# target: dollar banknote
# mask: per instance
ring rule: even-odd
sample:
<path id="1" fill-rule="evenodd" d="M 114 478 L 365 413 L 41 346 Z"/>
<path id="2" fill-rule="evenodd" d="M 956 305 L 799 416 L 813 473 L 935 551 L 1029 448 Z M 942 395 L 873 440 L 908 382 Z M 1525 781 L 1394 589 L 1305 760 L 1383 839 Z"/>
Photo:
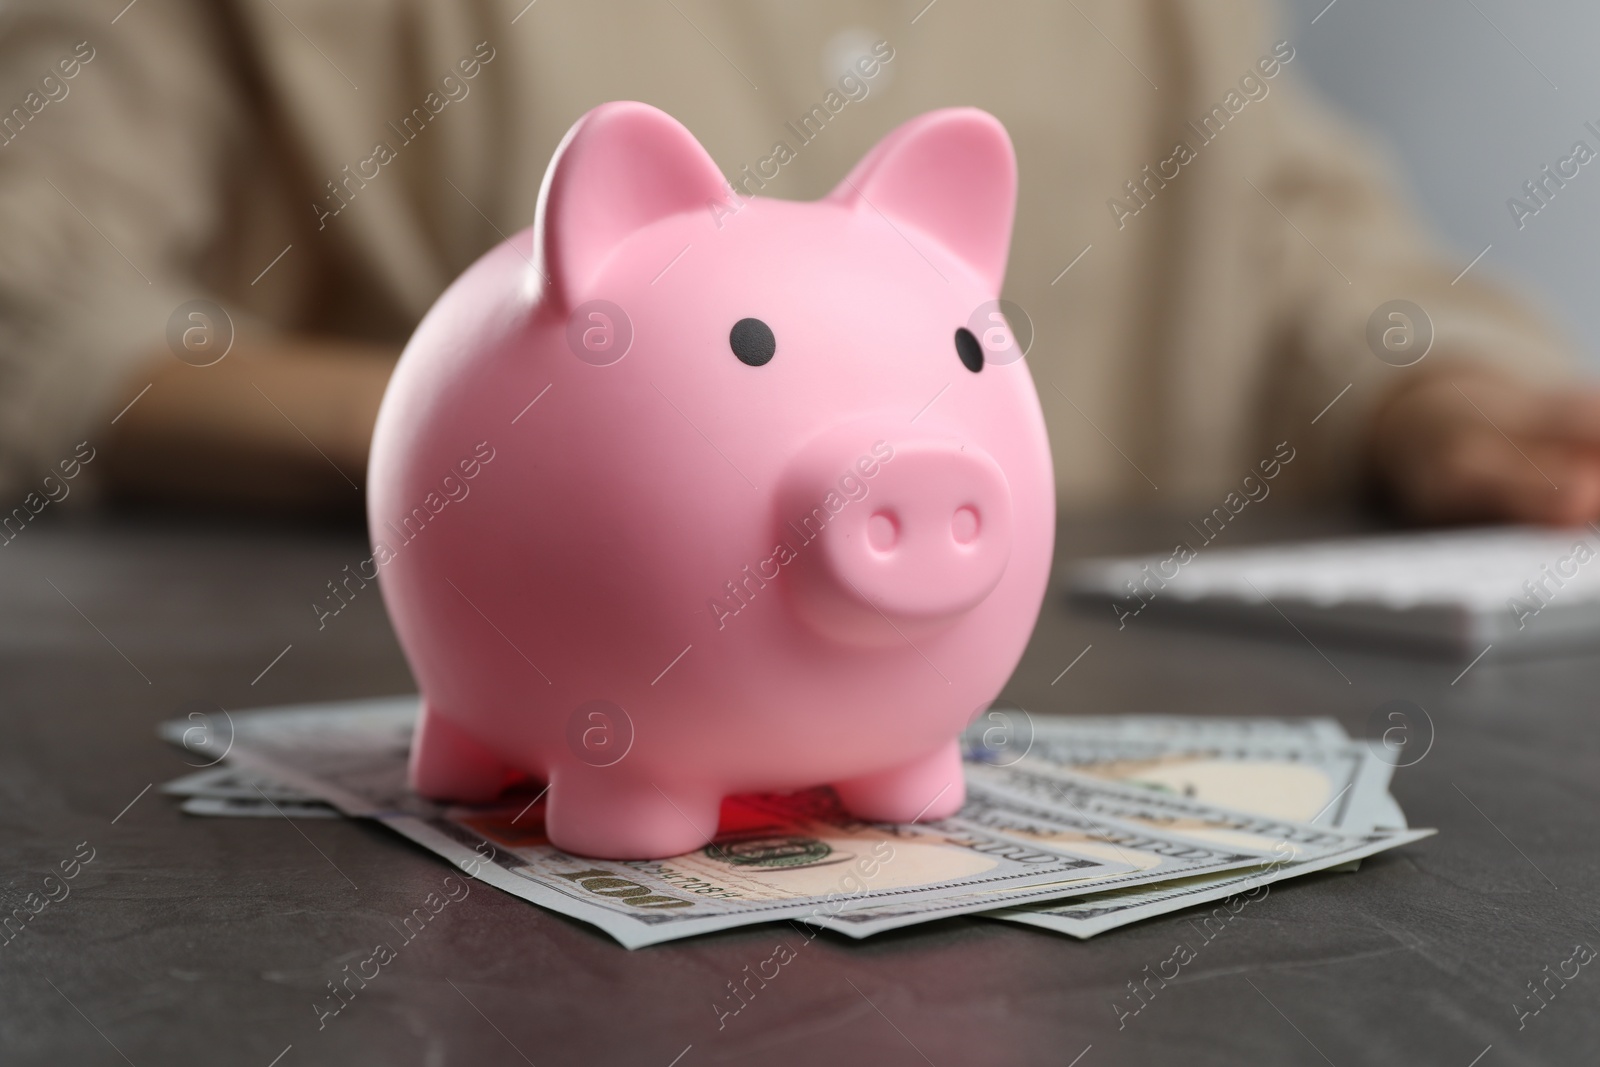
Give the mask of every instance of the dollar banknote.
<path id="1" fill-rule="evenodd" d="M 970 763 L 967 768 L 968 779 L 1001 794 L 1043 805 L 1062 806 L 1087 818 L 1114 819 L 1194 838 L 1217 846 L 1255 849 L 1264 852 L 1289 848 L 1292 858 L 1309 858 L 1346 844 L 1350 835 L 1330 826 L 1321 826 L 1282 817 L 1272 812 L 1259 813 L 1215 805 L 1167 791 L 1110 781 L 1064 769 L 1022 764 L 1002 768 Z"/>
<path id="2" fill-rule="evenodd" d="M 1364 857 L 1430 836 L 1431 830 L 1407 832 L 1405 815 L 1387 789 L 1391 770 L 1364 742 L 1353 742 L 1333 720 L 1267 720 L 1239 718 L 1186 719 L 1181 717 L 1135 715 L 1044 720 L 1029 756 L 1038 763 L 1215 801 L 1224 796 L 1231 806 L 1270 816 L 1303 814 L 1319 801 L 1323 805 L 1308 821 L 1360 833 L 1360 840 L 1313 858 L 1279 858 L 1256 869 L 1193 875 L 1154 885 L 1112 888 L 1065 900 L 988 912 L 987 916 L 1087 937 L 1133 922 L 1212 902 L 1259 899 L 1272 883 L 1318 871 L 1355 871 Z M 1014 758 L 1005 745 L 985 746 L 969 733 L 968 748 L 996 747 L 1001 762 Z M 974 752 L 980 758 L 996 759 L 996 753 Z"/>
<path id="3" fill-rule="evenodd" d="M 1085 938 L 1128 924 L 1212 902 L 1260 899 L 1272 883 L 1338 867 L 1431 836 L 1435 831 L 1428 829 L 1374 832 L 1346 846 L 1305 860 L 1266 863 L 1255 869 L 1191 877 L 1150 885 L 1081 895 L 1071 899 L 984 912 L 985 917 L 1030 925 Z"/>
<path id="4" fill-rule="evenodd" d="M 1032 736 L 1097 744 L 1129 743 L 1177 751 L 1210 744 L 1238 745 L 1263 744 L 1312 748 L 1351 740 L 1337 721 L 1325 717 L 1285 718 L 1173 715 L 1138 713 L 1111 715 L 1033 716 L 1015 704 L 998 700 L 980 715 L 965 735 L 969 745 L 1016 752 L 1026 748 Z"/>
<path id="5" fill-rule="evenodd" d="M 551 845 L 543 833 L 543 796 L 509 796 L 494 805 L 467 807 L 438 804 L 417 796 L 406 787 L 406 757 L 417 706 L 415 698 L 231 714 L 225 737 L 220 727 L 201 738 L 183 721 L 166 724 L 163 734 L 205 758 L 223 754 L 250 774 L 264 776 L 321 799 L 348 815 L 371 818 L 430 849 L 485 882 L 561 913 L 592 923 L 630 947 L 758 922 L 787 919 L 827 926 L 852 909 L 882 902 L 936 901 L 981 888 L 1025 888 L 1129 871 L 1131 864 L 1061 848 L 1044 848 L 957 817 L 925 825 L 865 823 L 847 816 L 830 791 L 730 799 L 723 808 L 718 835 L 706 848 L 664 861 L 601 861 L 568 855 Z M 871 924 L 850 924 L 857 937 L 877 931 Z"/>
<path id="6" fill-rule="evenodd" d="M 1024 762 L 1072 769 L 1095 776 L 1170 791 L 1217 804 L 1306 821 L 1324 822 L 1348 830 L 1393 828 L 1398 809 L 1387 792 L 1393 767 L 1366 743 L 1351 740 L 1337 723 L 1329 719 L 1284 720 L 1241 718 L 1197 718 L 1157 715 L 1034 717 L 1013 706 L 996 705 L 963 735 L 964 754 L 971 760 L 1001 767 Z"/>
<path id="7" fill-rule="evenodd" d="M 249 817 L 301 819 L 335 819 L 343 817 L 335 808 L 319 802 L 271 801 L 259 799 L 200 796 L 189 796 L 180 803 L 180 810 L 187 814 L 212 817 Z"/>
<path id="8" fill-rule="evenodd" d="M 592 861 L 560 853 L 543 835 L 543 794 L 535 784 L 482 808 L 434 804 L 409 792 L 404 774 L 417 698 L 407 697 L 241 713 L 197 727 L 181 721 L 164 724 L 163 735 L 207 760 L 230 760 L 167 785 L 193 814 L 303 817 L 342 814 L 376 819 L 492 885 L 601 928 L 630 948 L 785 917 L 858 937 L 948 916 L 979 913 L 1083 936 L 1175 908 L 1245 892 L 1270 880 L 1331 867 L 1416 838 L 1369 833 L 1360 805 L 1338 799 L 1386 792 L 1386 775 L 1366 773 L 1341 728 L 1327 720 L 1186 719 L 1167 715 L 1044 720 L 1030 740 L 1039 750 L 1013 765 L 993 761 L 993 746 L 969 746 L 969 800 L 956 817 L 926 825 L 892 826 L 853 821 L 826 788 L 793 795 L 731 798 L 723 807 L 717 838 L 704 849 L 665 861 Z M 1222 794 L 1265 810 L 1244 810 L 1217 803 L 1215 763 L 1251 770 L 1250 787 Z M 1285 767 L 1320 776 L 1285 796 L 1276 788 Z M 1312 796 L 1321 800 L 1334 799 L 1308 820 L 1297 819 Z"/>
<path id="9" fill-rule="evenodd" d="M 943 914 L 978 912 L 986 917 L 1018 921 L 1083 937 L 1144 918 L 1247 892 L 1279 879 L 1347 865 L 1360 858 L 1425 837 L 1429 832 L 1355 834 L 1267 815 L 1234 811 L 1153 790 L 1110 784 L 1067 772 L 1040 774 L 1024 770 L 970 767 L 969 799 L 960 816 L 1002 833 L 1047 846 L 1068 844 L 1080 851 L 1099 850 L 1136 867 L 1125 874 L 1071 880 L 1014 892 L 981 888 L 911 908 L 893 903 L 870 906 L 839 917 L 838 929 L 854 925 L 875 930 L 927 921 Z M 1052 899 L 1027 904 L 1028 898 L 1043 895 Z"/>
<path id="10" fill-rule="evenodd" d="M 194 772 L 164 784 L 161 789 L 165 794 L 185 797 L 250 801 L 271 808 L 267 801 L 320 804 L 316 798 L 303 790 L 292 788 L 267 776 L 248 773 L 241 768 L 230 764 L 222 764 Z"/>

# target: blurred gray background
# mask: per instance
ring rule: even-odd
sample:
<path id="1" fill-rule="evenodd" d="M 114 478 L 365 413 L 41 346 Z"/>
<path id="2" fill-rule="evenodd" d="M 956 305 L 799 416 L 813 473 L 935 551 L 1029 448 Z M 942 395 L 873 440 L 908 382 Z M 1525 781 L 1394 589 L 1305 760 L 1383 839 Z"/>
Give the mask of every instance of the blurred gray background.
<path id="1" fill-rule="evenodd" d="M 1546 164 L 1553 166 L 1580 138 L 1600 153 L 1600 139 L 1583 127 L 1590 120 L 1600 129 L 1600 7 L 1591 0 L 1333 0 L 1283 0 L 1283 32 L 1297 50 L 1296 67 L 1323 92 L 1385 141 L 1420 210 L 1465 266 L 1487 246 L 1493 246 L 1474 268 L 1516 285 L 1559 319 L 1594 370 L 1600 371 L 1600 301 L 1594 300 L 1593 284 L 1600 271 L 1600 158 L 1588 164 L 1519 230 L 1506 202 Z"/>

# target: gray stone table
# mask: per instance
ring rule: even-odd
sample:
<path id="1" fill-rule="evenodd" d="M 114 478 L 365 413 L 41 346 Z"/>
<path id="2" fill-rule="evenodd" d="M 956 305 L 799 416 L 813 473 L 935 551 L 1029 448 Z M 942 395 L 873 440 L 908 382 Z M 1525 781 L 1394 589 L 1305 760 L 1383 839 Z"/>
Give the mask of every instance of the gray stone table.
<path id="1" fill-rule="evenodd" d="M 1397 772 L 1394 790 L 1414 825 L 1438 827 L 1439 836 L 1367 862 L 1357 874 L 1323 873 L 1281 886 L 1243 912 L 1121 1029 L 1111 1004 L 1144 968 L 1167 958 L 1186 929 L 1183 912 L 1083 941 L 977 918 L 952 919 L 858 943 L 824 933 L 720 1031 L 712 1005 L 730 980 L 797 932 L 770 925 L 629 952 L 594 930 L 478 884 L 320 1031 L 313 1003 L 342 966 L 360 958 L 449 871 L 437 858 L 378 827 L 353 821 L 191 818 L 151 786 L 185 772 L 184 753 L 155 739 L 155 724 L 203 701 L 230 708 L 408 692 L 412 683 L 374 590 L 318 628 L 311 604 L 345 565 L 364 558 L 361 531 L 119 517 L 34 524 L 0 551 L 0 879 L 8 909 L 44 887 L 44 876 L 93 849 L 68 889 L 0 948 L 0 1062 L 11 1065 L 370 1064 L 695 1065 L 743 1061 L 771 1064 L 1175 1064 L 1422 1064 L 1451 1066 L 1594 1062 L 1600 1049 L 1600 967 L 1586 967 L 1520 1029 L 1514 1003 L 1580 942 L 1600 947 L 1596 811 L 1600 798 L 1600 656 L 1513 661 L 1492 652 L 1456 680 L 1465 664 L 1309 645 L 1291 631 L 1246 636 L 1075 612 L 1054 592 L 1007 695 L 1036 713 L 1157 712 L 1336 717 L 1355 735 L 1382 701 L 1402 697 L 1427 707 L 1436 730 L 1427 758 Z M 1152 518 L 1063 522 L 1059 558 L 1162 548 L 1181 524 Z M 1351 523 L 1261 515 L 1238 539 L 1349 529 Z"/>

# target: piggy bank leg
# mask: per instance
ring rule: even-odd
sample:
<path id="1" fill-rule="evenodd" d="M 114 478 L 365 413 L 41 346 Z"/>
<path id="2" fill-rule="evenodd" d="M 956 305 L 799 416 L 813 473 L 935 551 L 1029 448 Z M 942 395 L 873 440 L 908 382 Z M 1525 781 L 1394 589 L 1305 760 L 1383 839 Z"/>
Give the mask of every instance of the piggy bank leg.
<path id="1" fill-rule="evenodd" d="M 965 795 L 963 768 L 958 743 L 952 740 L 931 754 L 899 767 L 854 779 L 834 783 L 834 787 L 846 809 L 858 818 L 882 822 L 925 822 L 953 815 L 964 803 Z"/>
<path id="2" fill-rule="evenodd" d="M 424 699 L 410 753 L 409 774 L 412 789 L 420 795 L 434 799 L 470 803 L 481 803 L 492 799 L 524 774 L 499 759 L 488 749 L 435 710 Z"/>
<path id="3" fill-rule="evenodd" d="M 544 828 L 551 843 L 566 853 L 608 859 L 659 859 L 684 854 L 705 846 L 717 832 L 721 794 L 631 772 L 581 765 L 556 767 L 552 772 Z"/>

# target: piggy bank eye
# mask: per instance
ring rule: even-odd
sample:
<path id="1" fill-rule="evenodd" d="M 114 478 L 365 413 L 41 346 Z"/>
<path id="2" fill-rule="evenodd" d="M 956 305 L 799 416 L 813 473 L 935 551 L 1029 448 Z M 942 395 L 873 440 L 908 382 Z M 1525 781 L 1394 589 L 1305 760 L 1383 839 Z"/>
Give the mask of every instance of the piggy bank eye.
<path id="1" fill-rule="evenodd" d="M 974 334 L 963 326 L 955 331 L 955 347 L 961 363 L 971 372 L 978 373 L 984 368 L 984 357 L 980 343 Z"/>
<path id="2" fill-rule="evenodd" d="M 732 351 L 741 362 L 754 367 L 763 366 L 774 357 L 776 346 L 775 336 L 767 324 L 756 318 L 744 318 L 735 323 L 730 332 L 729 341 Z"/>

